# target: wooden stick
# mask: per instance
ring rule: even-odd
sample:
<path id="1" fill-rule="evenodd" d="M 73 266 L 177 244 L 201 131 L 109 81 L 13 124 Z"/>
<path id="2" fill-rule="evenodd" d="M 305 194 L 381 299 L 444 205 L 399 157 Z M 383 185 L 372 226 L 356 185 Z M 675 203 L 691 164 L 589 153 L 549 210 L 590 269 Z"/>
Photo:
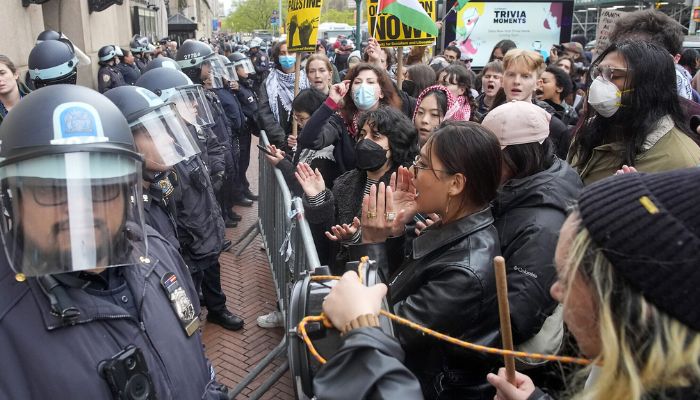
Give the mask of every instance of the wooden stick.
<path id="1" fill-rule="evenodd" d="M 508 350 L 513 350 L 513 343 L 509 308 L 507 283 L 505 261 L 503 257 L 498 256 L 494 258 L 494 264 L 496 280 L 501 334 L 503 345 L 503 349 Z M 504 361 L 507 379 L 511 384 L 515 385 L 515 361 L 513 356 L 504 356 Z"/>
<path id="2" fill-rule="evenodd" d="M 301 63 L 301 54 L 297 53 L 295 64 L 295 69 L 294 92 L 295 99 L 299 92 L 299 83 Z M 291 136 L 296 137 L 298 133 L 297 130 L 298 129 L 296 121 L 292 117 L 292 131 Z"/>
<path id="3" fill-rule="evenodd" d="M 399 46 L 397 49 L 398 64 L 397 71 L 397 85 L 399 90 L 402 90 L 402 83 L 404 79 L 403 74 L 403 46 Z"/>

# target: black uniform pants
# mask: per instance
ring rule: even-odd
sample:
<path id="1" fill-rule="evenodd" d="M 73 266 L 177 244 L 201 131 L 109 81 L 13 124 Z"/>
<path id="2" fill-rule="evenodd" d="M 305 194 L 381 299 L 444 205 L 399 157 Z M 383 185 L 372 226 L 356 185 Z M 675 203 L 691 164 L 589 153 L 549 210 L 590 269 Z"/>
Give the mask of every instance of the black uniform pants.
<path id="1" fill-rule="evenodd" d="M 188 264 L 193 263 L 197 263 L 197 272 L 193 273 L 192 276 L 196 290 L 201 290 L 203 297 L 203 306 L 206 306 L 209 312 L 219 314 L 227 310 L 226 305 L 226 297 L 221 287 L 221 267 L 217 257 L 209 259 L 193 261 L 189 261 Z"/>
<path id="2" fill-rule="evenodd" d="M 251 131 L 246 127 L 243 128 L 239 136 L 240 150 L 240 156 L 238 162 L 238 167 L 235 188 L 241 193 L 247 189 L 249 189 L 250 184 L 249 183 L 246 176 L 246 172 L 250 164 L 251 144 Z"/>

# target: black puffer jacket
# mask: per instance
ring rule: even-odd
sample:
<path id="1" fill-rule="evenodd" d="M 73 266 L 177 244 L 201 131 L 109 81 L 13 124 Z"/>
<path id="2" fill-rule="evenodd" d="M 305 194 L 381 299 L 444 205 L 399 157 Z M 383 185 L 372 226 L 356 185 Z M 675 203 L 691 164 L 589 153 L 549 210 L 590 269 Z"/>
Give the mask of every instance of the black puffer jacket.
<path id="1" fill-rule="evenodd" d="M 395 314 L 424 326 L 463 340 L 488 346 L 500 346 L 500 336 L 493 259 L 499 252 L 499 243 L 491 212 L 488 208 L 446 225 L 436 224 L 427 229 L 410 244 L 411 254 L 402 260 L 403 237 L 391 239 L 385 243 L 355 245 L 350 247 L 351 260 L 366 255 L 378 261 L 382 274 L 389 274 L 389 297 L 391 308 Z M 463 350 L 456 346 L 435 339 L 403 326 L 395 326 L 398 339 L 406 354 L 406 365 L 419 379 L 426 398 L 457 399 L 473 399 L 492 398 L 495 392 L 486 381 L 486 375 L 501 362 L 490 355 Z"/>
<path id="2" fill-rule="evenodd" d="M 556 272 L 554 264 L 554 254 L 560 229 L 567 215 L 567 209 L 574 203 L 583 187 L 580 177 L 566 162 L 554 157 L 552 164 L 547 170 L 525 178 L 509 180 L 499 191 L 496 199 L 493 204 L 494 224 L 499 234 L 502 254 L 506 261 L 508 280 L 508 291 L 513 335 L 516 345 L 529 339 L 539 332 L 545 319 L 552 313 L 557 303 L 550 295 L 550 288 L 556 279 Z"/>

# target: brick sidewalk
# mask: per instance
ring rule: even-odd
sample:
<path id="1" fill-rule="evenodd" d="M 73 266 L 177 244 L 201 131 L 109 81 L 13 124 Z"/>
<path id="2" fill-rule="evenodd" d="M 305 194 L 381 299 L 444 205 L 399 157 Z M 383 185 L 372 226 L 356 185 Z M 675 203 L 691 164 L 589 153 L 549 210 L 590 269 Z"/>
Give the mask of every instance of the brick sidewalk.
<path id="1" fill-rule="evenodd" d="M 268 353 L 280 343 L 283 333 L 283 328 L 269 329 L 258 328 L 255 318 L 276 309 L 276 295 L 266 254 L 261 248 L 262 241 L 258 235 L 239 257 L 235 254 L 239 249 L 240 245 L 221 255 L 220 260 L 222 271 L 222 287 L 227 296 L 227 305 L 230 310 L 244 319 L 245 327 L 240 331 L 232 332 L 212 324 L 205 324 L 203 338 L 207 354 L 214 366 L 220 382 L 233 389 Z M 235 242 L 248 227 L 257 221 L 257 201 L 253 207 L 235 207 L 236 212 L 244 217 L 237 228 L 226 229 L 226 237 Z M 288 370 L 273 387 L 261 399 L 295 399 Z M 257 139 L 253 138 L 251 153 L 251 164 L 247 172 L 252 191 L 258 194 L 258 162 Z M 245 399 L 284 361 L 278 358 L 236 398 Z"/>

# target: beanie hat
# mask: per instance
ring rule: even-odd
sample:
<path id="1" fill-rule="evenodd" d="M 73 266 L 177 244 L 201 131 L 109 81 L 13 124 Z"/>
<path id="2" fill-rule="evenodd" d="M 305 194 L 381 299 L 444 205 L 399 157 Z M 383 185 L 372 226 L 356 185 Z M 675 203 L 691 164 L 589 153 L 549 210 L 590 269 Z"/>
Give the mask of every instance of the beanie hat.
<path id="1" fill-rule="evenodd" d="M 500 143 L 502 149 L 510 145 L 517 145 L 537 142 L 542 143 L 548 137 L 550 132 L 549 127 L 551 115 L 540 107 L 528 101 L 515 101 L 515 100 L 496 107 L 488 113 L 482 122 L 482 125 L 494 133 L 497 137 Z"/>
<path id="2" fill-rule="evenodd" d="M 620 175 L 605 179 L 586 188 L 578 202 L 583 226 L 589 231 L 593 241 L 601 250 L 618 274 L 647 300 L 661 310 L 695 330 L 700 331 L 700 259 L 700 167 L 653 174 L 633 173 Z"/>

